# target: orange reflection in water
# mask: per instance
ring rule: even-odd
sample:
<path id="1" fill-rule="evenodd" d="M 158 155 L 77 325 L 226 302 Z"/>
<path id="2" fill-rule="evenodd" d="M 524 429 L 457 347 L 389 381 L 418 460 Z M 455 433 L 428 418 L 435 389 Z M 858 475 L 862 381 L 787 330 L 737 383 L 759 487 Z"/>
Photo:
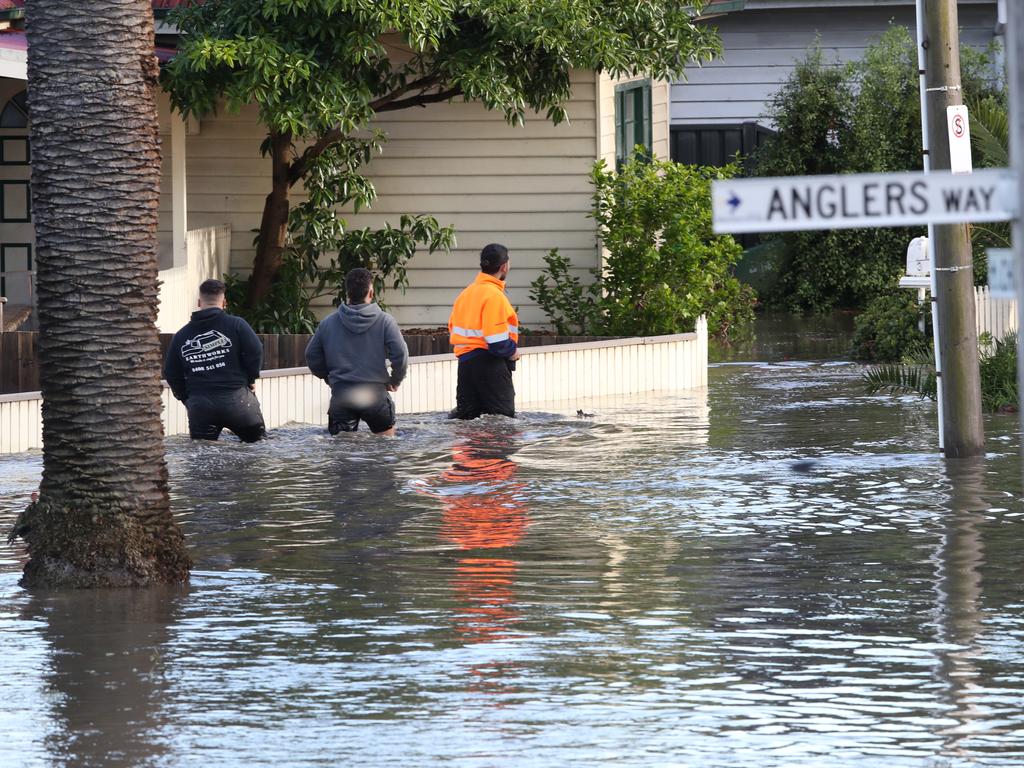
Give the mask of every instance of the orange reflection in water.
<path id="1" fill-rule="evenodd" d="M 456 622 L 456 631 L 468 642 L 492 641 L 515 636 L 512 628 L 518 617 L 515 608 L 515 578 L 520 564 L 506 552 L 492 556 L 478 551 L 512 548 L 520 541 L 529 524 L 527 510 L 521 499 L 522 484 L 515 481 L 518 465 L 508 458 L 511 452 L 507 437 L 495 435 L 474 435 L 473 439 L 453 446 L 453 464 L 440 476 L 444 483 L 466 487 L 441 494 L 444 506 L 440 536 L 469 553 L 459 559 L 451 582 L 452 590 L 464 607 Z"/>

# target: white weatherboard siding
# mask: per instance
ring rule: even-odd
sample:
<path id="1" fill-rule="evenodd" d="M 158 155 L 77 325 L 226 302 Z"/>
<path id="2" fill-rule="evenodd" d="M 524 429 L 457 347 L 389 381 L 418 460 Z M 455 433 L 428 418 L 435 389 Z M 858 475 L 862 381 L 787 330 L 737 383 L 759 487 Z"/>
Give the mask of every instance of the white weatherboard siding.
<path id="1" fill-rule="evenodd" d="M 160 333 L 175 333 L 188 322 L 197 304 L 197 289 L 200 283 L 209 278 L 218 278 L 227 271 L 230 252 L 231 230 L 227 225 L 188 231 L 186 241 L 186 264 L 160 270 L 159 275 L 160 284 L 157 326 Z"/>
<path id="2" fill-rule="evenodd" d="M 672 125 L 693 124 L 734 124 L 753 120 L 771 128 L 771 122 L 764 117 L 771 97 L 785 82 L 795 67 L 818 38 L 826 61 L 844 63 L 862 58 L 865 48 L 886 31 L 891 22 L 907 27 L 913 37 L 915 20 L 913 3 L 898 6 L 750 9 L 726 14 L 710 21 L 721 33 L 724 52 L 722 57 L 701 68 L 687 69 L 687 81 L 672 84 L 671 121 Z M 962 42 L 983 49 L 993 40 L 996 21 L 996 4 L 968 5 L 961 2 L 958 8 Z"/>
<path id="3" fill-rule="evenodd" d="M 593 400 L 609 396 L 702 389 L 707 386 L 707 325 L 702 317 L 694 333 L 659 337 L 526 348 L 514 375 L 518 407 L 558 404 L 569 413 L 593 407 Z M 330 388 L 303 368 L 266 371 L 255 387 L 269 429 L 292 423 L 325 425 Z M 453 354 L 411 358 L 408 377 L 395 396 L 398 413 L 445 412 L 454 406 L 457 362 Z M 40 397 L 38 392 L 0 396 L 0 454 L 21 452 L 42 448 Z M 165 386 L 163 393 L 163 415 L 165 435 L 188 434 L 186 411 Z"/>
<path id="4" fill-rule="evenodd" d="M 576 274 L 584 279 L 597 262 L 596 234 L 589 218 L 591 188 L 587 176 L 598 154 L 597 125 L 597 82 L 593 72 L 573 72 L 574 96 L 567 106 L 569 122 L 555 127 L 542 115 L 528 114 L 525 126 L 510 126 L 501 115 L 469 103 L 438 104 L 389 114 L 376 125 L 390 136 L 382 154 L 366 168 L 380 196 L 371 210 L 347 218 L 351 226 L 397 225 L 400 214 L 428 214 L 456 228 L 457 248 L 449 254 L 419 254 L 411 263 L 408 292 L 389 291 L 385 298 L 399 322 L 406 327 L 446 325 L 452 301 L 478 271 L 478 251 L 489 242 L 502 242 L 512 250 L 513 260 L 508 292 L 525 325 L 545 324 L 547 318 L 528 300 L 529 283 L 540 274 L 545 253 L 556 247 L 577 266 Z M 198 132 L 187 137 L 188 224 L 192 229 L 228 223 L 232 229 L 232 270 L 242 274 L 251 268 L 254 238 L 270 183 L 270 165 L 257 151 L 265 135 L 252 106 L 235 115 L 223 111 L 201 121 Z M 668 155 L 668 84 L 656 90 L 654 139 L 660 155 Z M 168 180 L 161 199 L 161 248 L 171 247 L 171 192 Z M 170 179 L 170 116 L 166 96 L 161 97 L 165 178 Z"/>

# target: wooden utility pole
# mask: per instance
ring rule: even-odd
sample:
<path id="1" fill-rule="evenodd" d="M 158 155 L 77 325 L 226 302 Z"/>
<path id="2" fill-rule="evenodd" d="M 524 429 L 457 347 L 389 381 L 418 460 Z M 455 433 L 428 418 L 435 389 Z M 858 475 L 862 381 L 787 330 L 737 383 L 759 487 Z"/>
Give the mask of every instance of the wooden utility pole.
<path id="1" fill-rule="evenodd" d="M 942 364 L 944 445 L 946 458 L 984 455 L 984 445 L 971 245 L 967 224 L 934 226 L 934 241 L 928 244 L 933 251 L 936 276 L 936 292 L 931 299 L 936 302 Z M 925 0 L 925 16 L 926 74 L 931 170 L 950 170 L 951 164 L 946 107 L 962 105 L 958 23 L 956 0 Z"/>

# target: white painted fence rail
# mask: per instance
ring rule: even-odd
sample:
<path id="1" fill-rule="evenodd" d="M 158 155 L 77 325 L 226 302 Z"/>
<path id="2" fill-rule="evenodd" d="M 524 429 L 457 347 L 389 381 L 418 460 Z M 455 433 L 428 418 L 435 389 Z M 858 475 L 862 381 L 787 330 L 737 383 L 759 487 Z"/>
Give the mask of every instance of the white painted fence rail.
<path id="1" fill-rule="evenodd" d="M 701 317 L 694 333 L 655 337 L 524 348 L 514 376 L 518 407 L 542 403 L 566 403 L 570 411 L 588 408 L 588 401 L 611 395 L 631 395 L 657 391 L 680 391 L 704 388 L 707 384 L 707 325 Z M 265 371 L 255 386 L 268 429 L 290 423 L 325 424 L 330 389 L 305 368 Z M 398 413 L 444 412 L 454 407 L 457 361 L 451 354 L 411 358 L 407 378 L 395 396 Z M 36 392 L 0 396 L 0 455 L 42 448 L 41 395 Z M 165 435 L 187 434 L 187 412 L 165 386 L 163 395 Z"/>
<path id="2" fill-rule="evenodd" d="M 1001 339 L 1006 335 L 1017 330 L 1018 326 L 1017 301 L 1013 299 L 1006 299 L 992 298 L 987 286 L 980 286 L 975 288 L 977 333 L 980 335 L 987 332 L 996 340 Z"/>

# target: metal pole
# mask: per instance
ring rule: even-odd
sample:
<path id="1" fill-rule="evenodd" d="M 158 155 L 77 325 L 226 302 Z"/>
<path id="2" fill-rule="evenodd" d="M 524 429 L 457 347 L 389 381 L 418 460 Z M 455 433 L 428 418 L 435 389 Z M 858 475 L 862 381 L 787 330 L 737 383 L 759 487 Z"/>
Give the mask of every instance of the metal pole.
<path id="1" fill-rule="evenodd" d="M 929 244 L 933 253 L 935 292 L 933 299 L 938 305 L 939 352 L 943 365 L 940 377 L 943 389 L 944 453 L 948 459 L 983 455 L 985 450 L 982 415 L 971 243 L 967 224 L 938 224 L 933 227 L 935 240 Z M 951 166 L 948 108 L 962 105 L 957 6 L 955 0 L 925 0 L 925 45 L 930 147 L 928 151 L 932 170 L 948 170 Z"/>
<path id="2" fill-rule="evenodd" d="M 936 377 L 936 392 L 938 427 L 938 440 L 940 452 L 944 452 L 944 407 L 940 334 L 938 316 L 936 274 L 934 226 L 930 223 L 927 228 L 930 279 L 931 309 Z M 924 0 L 916 0 L 916 23 L 922 142 L 922 156 L 923 170 L 926 174 L 931 170 L 928 113 L 925 44 L 925 25 Z"/>
<path id="3" fill-rule="evenodd" d="M 1024 5 L 1020 2 L 1008 2 L 1006 6 L 1006 32 L 1005 39 L 1009 91 L 1010 167 L 1017 175 L 1018 200 L 1024 199 L 1024 120 Z M 1024 293 L 1024 221 L 1020 212 L 1012 224 L 1012 246 L 1014 251 L 1015 269 L 1017 284 L 1018 324 L 1018 396 L 1024 394 Z M 1024 439 L 1024 408 L 1021 408 L 1021 432 Z"/>

